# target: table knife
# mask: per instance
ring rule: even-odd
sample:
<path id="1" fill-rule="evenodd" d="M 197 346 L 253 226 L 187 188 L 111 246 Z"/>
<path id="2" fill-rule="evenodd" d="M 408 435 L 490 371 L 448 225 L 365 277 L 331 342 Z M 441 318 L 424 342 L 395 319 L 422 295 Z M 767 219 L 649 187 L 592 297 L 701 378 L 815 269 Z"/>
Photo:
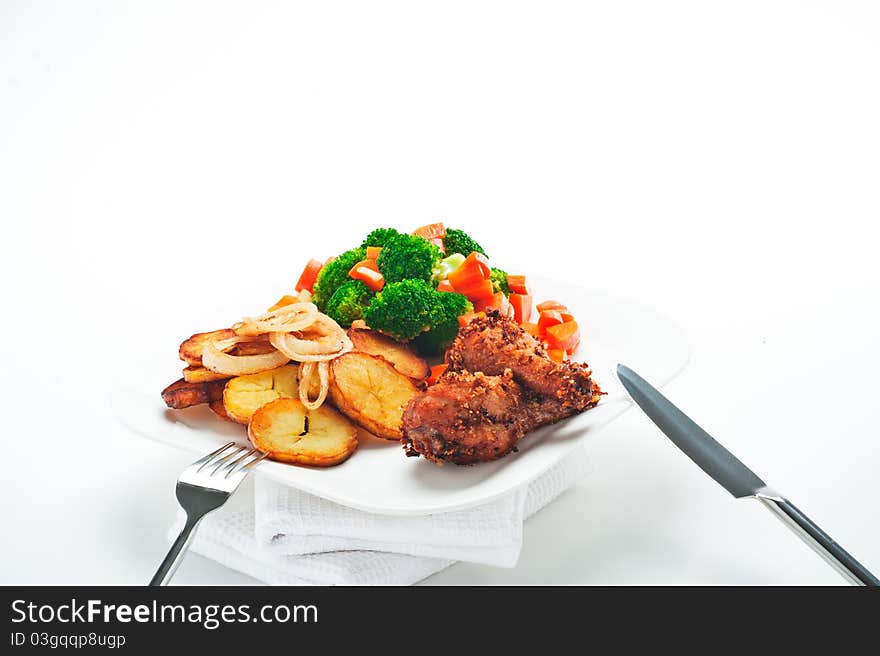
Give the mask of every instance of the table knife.
<path id="1" fill-rule="evenodd" d="M 758 500 L 849 582 L 855 585 L 879 586 L 880 581 L 786 498 L 769 487 L 753 472 L 639 375 L 621 363 L 617 369 L 618 377 L 633 400 L 673 443 L 705 472 L 736 498 L 752 498 Z"/>

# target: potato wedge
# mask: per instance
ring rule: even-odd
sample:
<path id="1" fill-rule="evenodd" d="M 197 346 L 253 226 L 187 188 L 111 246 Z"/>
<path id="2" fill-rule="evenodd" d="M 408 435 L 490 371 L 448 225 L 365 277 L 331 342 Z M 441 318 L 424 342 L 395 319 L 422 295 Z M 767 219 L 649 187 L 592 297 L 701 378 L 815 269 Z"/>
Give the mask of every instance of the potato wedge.
<path id="1" fill-rule="evenodd" d="M 196 366 L 200 367 L 202 364 L 202 354 L 206 342 L 215 339 L 223 339 L 232 337 L 236 334 L 229 328 L 202 333 L 198 333 L 193 335 L 182 343 L 179 348 L 179 358 L 191 366 Z"/>
<path id="2" fill-rule="evenodd" d="M 374 435 L 387 439 L 397 440 L 402 437 L 401 427 L 403 410 L 409 400 L 420 391 L 410 378 L 400 373 L 384 357 L 353 351 L 334 359 L 331 365 L 332 377 L 330 389 L 330 397 L 335 406 L 344 414 Z"/>
<path id="3" fill-rule="evenodd" d="M 411 378 L 422 380 L 429 375 L 429 367 L 426 361 L 418 356 L 410 347 L 376 331 L 352 328 L 347 332 L 354 346 L 355 350 L 385 358 L 401 373 Z"/>
<path id="4" fill-rule="evenodd" d="M 298 398 L 298 365 L 286 365 L 278 368 L 254 374 L 245 375 L 233 378 L 226 383 L 223 395 L 223 402 L 228 416 L 233 420 L 243 424 L 248 424 L 254 412 L 264 405 L 279 398 Z"/>
<path id="5" fill-rule="evenodd" d="M 163 400 L 169 408 L 179 409 L 212 402 L 222 399 L 227 379 L 207 382 L 188 382 L 182 378 L 167 387 L 162 393 Z"/>
<path id="6" fill-rule="evenodd" d="M 358 445 L 356 426 L 326 404 L 315 410 L 307 410 L 298 399 L 279 398 L 261 407 L 254 413 L 248 426 L 248 435 L 253 445 L 276 461 L 320 467 L 327 467 L 341 463 L 355 451 Z"/>
<path id="7" fill-rule="evenodd" d="M 204 382 L 208 382 L 218 380 L 227 380 L 231 377 L 227 374 L 223 374 L 211 371 L 203 367 L 189 366 L 183 369 L 183 377 L 185 381 L 193 383 Z"/>

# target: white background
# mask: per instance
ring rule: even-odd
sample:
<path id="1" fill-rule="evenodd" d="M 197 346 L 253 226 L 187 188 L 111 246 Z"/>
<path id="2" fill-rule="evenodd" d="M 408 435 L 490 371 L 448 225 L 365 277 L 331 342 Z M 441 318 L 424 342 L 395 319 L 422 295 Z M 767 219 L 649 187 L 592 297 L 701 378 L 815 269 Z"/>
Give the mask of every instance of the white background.
<path id="1" fill-rule="evenodd" d="M 290 289 L 305 260 L 339 252 L 377 224 L 408 228 L 439 219 L 469 229 L 506 268 L 576 280 L 654 305 L 681 323 L 693 341 L 693 360 L 667 393 L 771 484 L 781 490 L 868 567 L 880 572 L 878 384 L 880 308 L 877 226 L 880 205 L 880 8 L 865 2 L 370 3 L 5 2 L 0 5 L 0 179 L 3 432 L 0 583 L 143 583 L 164 554 L 166 530 L 174 515 L 173 482 L 191 456 L 134 437 L 113 421 L 108 402 L 110 371 L 165 343 L 171 360 L 182 337 L 210 325 L 232 289 L 262 289 L 259 305 Z M 637 412 L 630 412 L 590 443 L 591 471 L 582 483 L 527 524 L 521 563 L 513 570 L 459 564 L 427 580 L 431 583 L 831 583 L 839 577 L 756 503 L 732 500 Z M 176 578 L 179 583 L 238 583 L 250 579 L 191 555 Z"/>

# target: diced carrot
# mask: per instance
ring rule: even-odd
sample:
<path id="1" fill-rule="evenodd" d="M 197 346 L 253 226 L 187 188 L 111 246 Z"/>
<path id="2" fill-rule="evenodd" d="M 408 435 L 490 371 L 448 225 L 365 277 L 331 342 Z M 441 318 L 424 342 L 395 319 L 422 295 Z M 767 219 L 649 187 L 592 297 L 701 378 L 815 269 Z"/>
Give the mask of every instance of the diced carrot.
<path id="1" fill-rule="evenodd" d="M 272 312 L 280 308 L 299 302 L 299 298 L 295 296 L 288 295 L 284 295 L 274 304 L 268 308 L 267 312 Z"/>
<path id="2" fill-rule="evenodd" d="M 416 229 L 412 234 L 424 237 L 425 239 L 432 240 L 438 238 L 443 239 L 446 235 L 446 229 L 443 223 L 441 222 L 426 225 Z"/>
<path id="3" fill-rule="evenodd" d="M 378 269 L 376 261 L 371 259 L 366 259 L 357 263 L 349 270 L 349 276 L 353 278 L 356 277 L 353 275 L 356 270 L 360 268 L 366 268 L 378 273 Z"/>
<path id="4" fill-rule="evenodd" d="M 515 320 L 519 323 L 526 322 L 530 320 L 532 312 L 532 304 L 533 298 L 530 294 L 512 293 L 509 297 L 510 304 L 513 307 Z"/>
<path id="5" fill-rule="evenodd" d="M 381 290 L 384 286 L 385 281 L 383 275 L 377 271 L 366 266 L 357 266 L 349 272 L 349 276 L 354 279 L 363 281 L 370 290 L 375 291 Z"/>
<path id="6" fill-rule="evenodd" d="M 426 381 L 428 385 L 432 385 L 436 383 L 438 378 L 443 374 L 448 367 L 448 364 L 442 363 L 431 367 L 429 376 Z"/>
<path id="7" fill-rule="evenodd" d="M 462 288 L 454 285 L 455 291 L 464 295 L 476 306 L 492 302 L 494 294 L 491 280 L 485 279 L 477 282 L 470 287 Z"/>
<path id="8" fill-rule="evenodd" d="M 436 290 L 443 292 L 454 292 L 455 290 L 452 285 L 449 281 L 444 279 L 444 280 L 440 281 L 437 286 Z"/>
<path id="9" fill-rule="evenodd" d="M 496 292 L 482 304 L 478 301 L 473 301 L 476 309 L 488 312 L 494 310 L 499 312 L 502 317 L 506 317 L 513 318 L 513 309 L 506 295 L 502 292 Z"/>
<path id="10" fill-rule="evenodd" d="M 568 310 L 566 306 L 561 303 L 557 301 L 550 300 L 537 304 L 536 309 L 540 312 L 547 310 L 556 310 L 562 312 L 567 312 Z"/>
<path id="11" fill-rule="evenodd" d="M 490 274 L 490 269 L 487 259 L 479 253 L 474 252 L 467 256 L 464 262 L 454 271 L 449 274 L 448 278 L 455 290 L 464 293 L 462 290 L 476 286 L 480 282 L 489 278 Z"/>
<path id="12" fill-rule="evenodd" d="M 535 323 L 527 322 L 521 322 L 521 328 L 530 335 L 536 339 L 540 339 L 540 330 L 539 326 Z"/>
<path id="13" fill-rule="evenodd" d="M 370 246 L 366 248 L 366 260 L 376 260 L 378 257 L 383 247 L 374 246 Z"/>
<path id="14" fill-rule="evenodd" d="M 460 327 L 464 327 L 469 324 L 473 320 L 479 318 L 486 318 L 486 313 L 481 311 L 463 314 L 458 317 L 458 322 Z"/>
<path id="15" fill-rule="evenodd" d="M 295 287 L 296 291 L 307 290 L 311 292 L 313 288 L 316 279 L 320 271 L 324 265 L 319 261 L 315 259 L 311 259 L 305 267 Z"/>
<path id="16" fill-rule="evenodd" d="M 491 274 L 491 266 L 489 261 L 487 257 L 481 253 L 475 251 L 470 254 L 466 260 L 471 258 L 478 263 L 482 270 L 485 278 L 489 278 Z"/>
<path id="17" fill-rule="evenodd" d="M 479 266 L 473 266 L 467 267 L 463 264 L 457 269 L 448 275 L 448 280 L 455 290 L 464 293 L 463 290 L 477 286 L 487 279 Z"/>
<path id="18" fill-rule="evenodd" d="M 540 312 L 538 323 L 539 327 L 544 331 L 550 326 L 564 323 L 560 312 L 556 310 L 545 310 Z"/>
<path id="19" fill-rule="evenodd" d="M 567 323 L 569 322 L 574 321 L 574 317 L 570 313 L 562 311 L 560 311 L 560 316 L 562 317 L 563 323 Z"/>
<path id="20" fill-rule="evenodd" d="M 567 358 L 567 354 L 565 350 L 561 349 L 548 349 L 547 354 L 550 359 L 555 362 L 560 363 L 564 362 Z"/>
<path id="21" fill-rule="evenodd" d="M 562 349 L 571 355 L 580 343 L 580 336 L 578 324 L 574 321 L 553 325 L 546 328 L 546 339 L 550 349 Z"/>
<path id="22" fill-rule="evenodd" d="M 527 284 L 526 277 L 525 275 L 515 275 L 507 274 L 507 283 L 512 293 L 530 295 L 531 293 Z"/>

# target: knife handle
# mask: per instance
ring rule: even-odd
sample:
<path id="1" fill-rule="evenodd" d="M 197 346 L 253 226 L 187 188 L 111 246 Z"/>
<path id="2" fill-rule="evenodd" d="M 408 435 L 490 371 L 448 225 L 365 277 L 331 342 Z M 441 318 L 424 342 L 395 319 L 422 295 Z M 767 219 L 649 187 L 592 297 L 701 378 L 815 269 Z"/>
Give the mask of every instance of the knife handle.
<path id="1" fill-rule="evenodd" d="M 846 580 L 854 585 L 880 586 L 880 580 L 861 564 L 787 499 L 776 493 L 769 490 L 759 490 L 754 496 L 818 554 L 840 573 Z"/>

